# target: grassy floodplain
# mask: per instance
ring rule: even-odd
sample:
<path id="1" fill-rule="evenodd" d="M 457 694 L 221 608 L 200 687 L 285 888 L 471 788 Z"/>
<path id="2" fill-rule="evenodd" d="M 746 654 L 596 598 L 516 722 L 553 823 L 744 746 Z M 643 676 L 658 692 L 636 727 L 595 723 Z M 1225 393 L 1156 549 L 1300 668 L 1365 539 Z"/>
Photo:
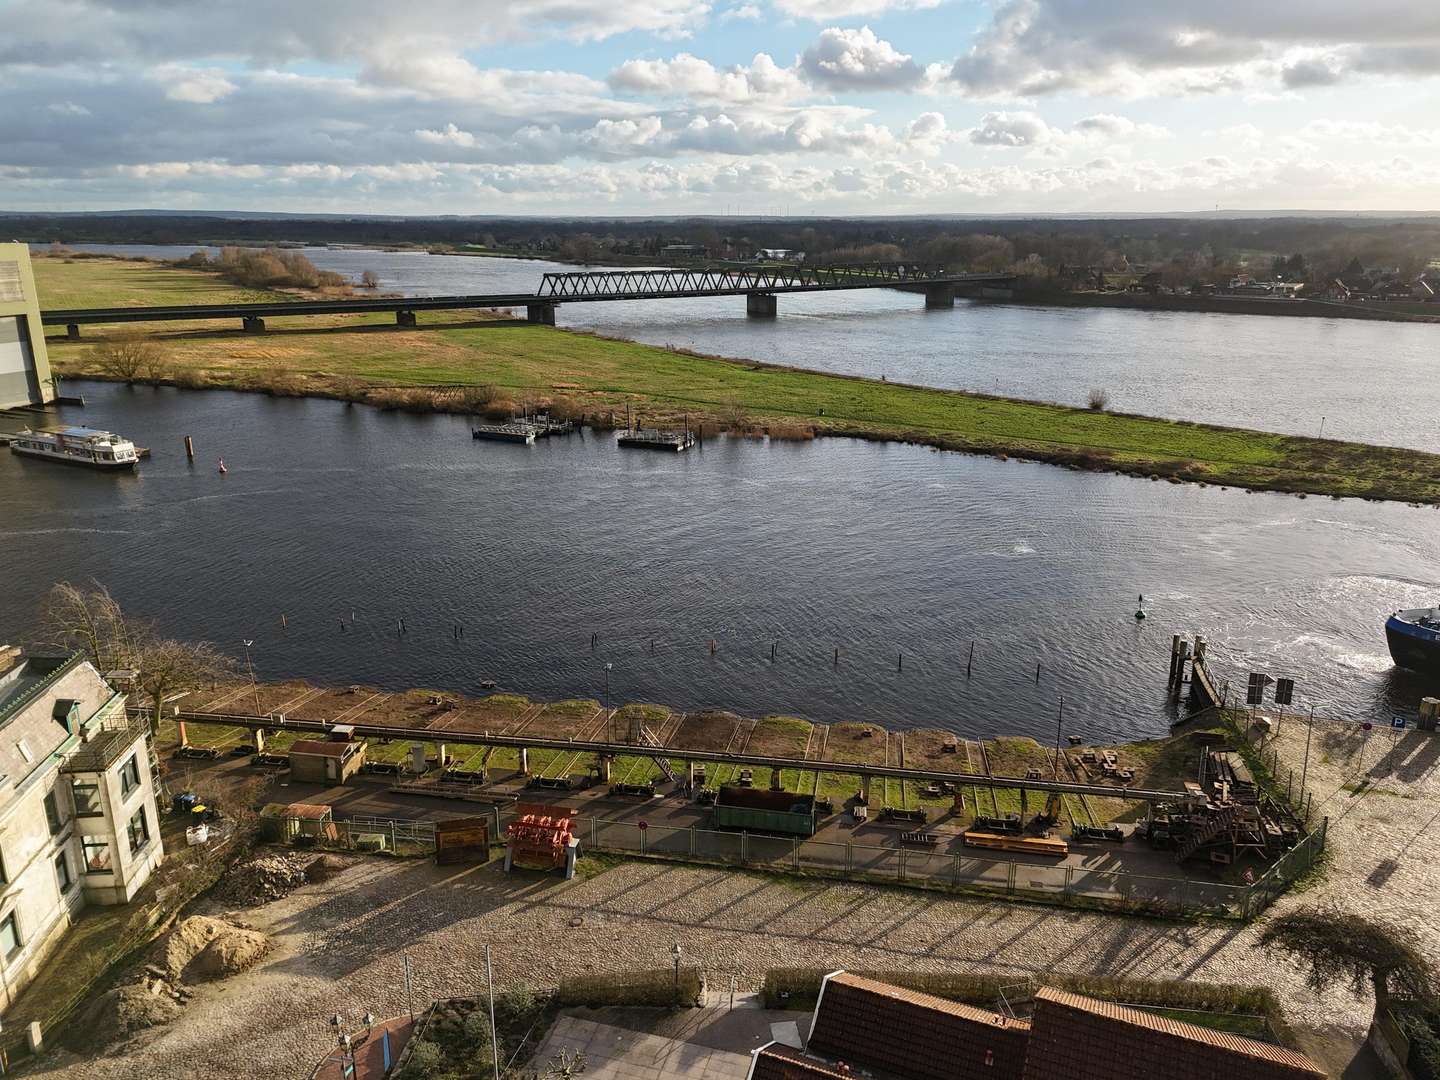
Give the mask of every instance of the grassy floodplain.
<path id="1" fill-rule="evenodd" d="M 558 399 L 590 417 L 623 416 L 627 405 L 648 423 L 674 422 L 684 413 L 750 434 L 835 435 L 915 442 L 946 449 L 1045 461 L 1076 468 L 1266 490 L 1440 504 L 1440 456 L 1412 450 L 1291 436 L 915 386 L 700 355 L 540 326 L 443 322 L 437 312 L 423 329 L 399 329 L 385 316 L 266 320 L 271 333 L 247 336 L 226 324 L 155 324 L 148 329 L 163 341 L 173 381 L 182 385 L 324 395 L 414 408 L 457 409 L 463 404 L 452 394 L 383 395 L 383 388 L 492 387 L 513 399 L 541 404 Z M 211 274 L 139 262 L 35 260 L 43 307 L 185 302 L 266 297 L 227 285 Z M 51 364 L 64 376 L 98 376 L 89 348 L 105 334 L 135 332 L 133 327 L 85 328 L 88 343 L 51 339 Z"/>

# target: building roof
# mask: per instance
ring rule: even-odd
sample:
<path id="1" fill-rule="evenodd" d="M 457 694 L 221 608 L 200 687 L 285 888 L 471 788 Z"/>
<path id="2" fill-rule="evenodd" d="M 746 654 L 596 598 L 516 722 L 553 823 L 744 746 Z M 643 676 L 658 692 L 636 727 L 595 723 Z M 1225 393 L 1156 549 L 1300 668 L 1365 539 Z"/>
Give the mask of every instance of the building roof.
<path id="1" fill-rule="evenodd" d="M 772 1043 L 755 1050 L 753 1063 L 747 1080 L 837 1080 L 855 1080 L 854 1074 L 813 1058 L 809 1058 L 797 1051 L 778 1043 Z"/>
<path id="2" fill-rule="evenodd" d="M 289 749 L 290 755 L 301 754 L 340 757 L 346 756 L 347 752 L 360 744 L 352 742 L 317 740 L 297 740 Z"/>
<path id="3" fill-rule="evenodd" d="M 59 752 L 76 742 L 82 726 L 88 724 L 116 694 L 80 653 L 67 657 L 29 657 L 0 676 L 0 807 L 4 806 L 27 779 L 60 765 Z M 80 725 L 68 726 L 70 709 L 57 717 L 56 702 L 62 699 L 75 705 Z M 86 733 L 90 738 L 103 737 L 104 732 Z M 124 727 L 124 712 L 117 716 Z"/>
<path id="4" fill-rule="evenodd" d="M 1036 994 L 1023 1080 L 1292 1080 L 1323 1078 L 1326 1073 L 1304 1056 L 1277 1046 L 1167 1018 L 1147 1011 L 1101 1001 L 1044 986 Z"/>
<path id="5" fill-rule="evenodd" d="M 1022 1080 L 1029 1023 L 984 1010 L 839 971 L 826 978 L 807 1047 L 810 1052 L 833 1060 L 918 1080 Z"/>

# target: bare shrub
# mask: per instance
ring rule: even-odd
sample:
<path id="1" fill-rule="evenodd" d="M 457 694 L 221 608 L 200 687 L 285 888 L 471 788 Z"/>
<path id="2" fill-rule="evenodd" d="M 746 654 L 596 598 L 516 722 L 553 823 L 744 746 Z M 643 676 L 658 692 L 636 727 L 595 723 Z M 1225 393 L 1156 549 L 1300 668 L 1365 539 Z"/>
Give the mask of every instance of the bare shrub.
<path id="1" fill-rule="evenodd" d="M 217 383 L 217 379 L 208 371 L 201 369 L 180 369 L 174 373 L 171 380 L 176 386 L 191 389 L 201 389 L 214 387 Z"/>
<path id="2" fill-rule="evenodd" d="M 264 376 L 261 384 L 263 389 L 271 395 L 291 397 L 304 396 L 308 390 L 304 377 L 294 372 L 282 371 L 271 373 Z"/>
<path id="3" fill-rule="evenodd" d="M 1105 411 L 1108 407 L 1110 399 L 1108 391 L 1102 388 L 1094 388 L 1089 391 L 1087 402 L 1088 408 L 1093 411 Z"/>
<path id="4" fill-rule="evenodd" d="M 580 406 L 572 399 L 566 396 L 560 395 L 551 399 L 548 409 L 550 415 L 553 419 L 562 421 L 578 419 L 582 413 Z"/>
<path id="5" fill-rule="evenodd" d="M 466 411 L 475 412 L 483 412 L 493 402 L 500 399 L 509 400 L 504 391 L 492 384 L 484 384 L 479 386 L 463 388 L 459 396 L 459 402 Z"/>
<path id="6" fill-rule="evenodd" d="M 767 430 L 770 439 L 777 441 L 809 441 L 814 439 L 816 433 L 812 427 L 796 424 L 773 424 Z"/>
<path id="7" fill-rule="evenodd" d="M 502 395 L 490 399 L 480 410 L 485 416 L 498 419 L 509 418 L 517 411 L 516 403 L 511 399 Z"/>
<path id="8" fill-rule="evenodd" d="M 332 389 L 335 396 L 346 401 L 365 400 L 365 384 L 358 378 L 354 376 L 341 376 L 334 379 L 332 383 Z"/>
<path id="9" fill-rule="evenodd" d="M 373 290 L 378 288 L 380 283 L 378 275 L 374 270 L 366 270 L 361 274 L 360 281 L 360 286 L 366 289 Z"/>
<path id="10" fill-rule="evenodd" d="M 138 334 L 124 334 L 106 339 L 95 346 L 89 354 L 92 362 L 105 376 L 132 384 L 142 378 L 148 377 L 147 373 L 163 363 L 162 351 L 156 343 Z"/>

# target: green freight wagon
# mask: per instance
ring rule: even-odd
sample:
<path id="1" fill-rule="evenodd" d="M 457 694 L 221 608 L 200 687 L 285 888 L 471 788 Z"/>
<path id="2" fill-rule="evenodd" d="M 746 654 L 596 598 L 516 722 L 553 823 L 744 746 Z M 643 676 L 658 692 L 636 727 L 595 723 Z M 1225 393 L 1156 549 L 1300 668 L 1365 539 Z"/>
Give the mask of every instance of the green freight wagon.
<path id="1" fill-rule="evenodd" d="M 814 797 L 791 792 L 748 788 L 735 785 L 720 786 L 714 807 L 714 823 L 717 828 L 808 837 L 816 832 Z"/>

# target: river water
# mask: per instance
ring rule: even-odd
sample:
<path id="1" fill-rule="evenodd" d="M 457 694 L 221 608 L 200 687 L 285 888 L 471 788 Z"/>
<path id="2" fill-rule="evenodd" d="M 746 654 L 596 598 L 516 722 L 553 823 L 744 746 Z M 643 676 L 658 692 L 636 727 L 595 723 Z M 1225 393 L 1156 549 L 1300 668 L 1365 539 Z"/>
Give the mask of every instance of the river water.
<path id="1" fill-rule="evenodd" d="M 1066 730 L 1115 738 L 1162 732 L 1169 720 L 1163 685 L 1171 633 L 1205 633 L 1222 674 L 1242 683 L 1248 669 L 1297 677 L 1299 698 L 1321 711 L 1384 723 L 1440 688 L 1391 666 L 1381 629 L 1389 610 L 1433 602 L 1440 591 L 1440 521 L 1432 509 L 1207 489 L 844 439 L 793 445 L 717 438 L 690 455 L 624 452 L 596 433 L 525 447 L 473 442 L 462 418 L 389 414 L 330 402 L 86 383 L 87 409 L 62 409 L 64 419 L 119 430 L 155 450 L 135 475 L 115 477 L 0 456 L 0 641 L 25 638 L 53 581 L 104 581 L 128 608 L 176 636 L 207 638 L 238 655 L 249 638 L 259 677 L 478 690 L 484 679 L 540 698 L 582 695 L 674 705 L 942 727 L 979 737 L 1014 731 L 1052 739 L 1062 697 Z M 1201 363 L 1200 351 L 1236 358 L 1238 336 L 1302 363 L 1292 336 L 1366 334 L 1371 349 L 1434 327 L 1300 320 L 963 306 L 952 313 L 924 313 L 916 297 L 884 292 L 850 294 L 877 311 L 871 320 L 844 312 L 845 296 L 785 297 L 774 324 L 747 323 L 731 299 L 698 316 L 685 304 L 561 308 L 600 330 L 726 352 L 867 372 L 881 348 L 895 354 L 889 377 L 962 385 L 956 370 L 985 368 L 1015 393 L 1028 378 L 1058 387 L 1070 362 L 1089 355 L 1063 327 L 1077 319 L 1136 387 L 1135 408 L 1186 415 L 1165 371 Z M 317 249 L 314 261 L 353 271 L 375 268 L 388 288 L 420 293 L 499 291 L 534 285 L 546 263 Z M 1025 319 L 1051 320 L 1050 353 L 1071 359 L 1041 369 L 1014 339 L 987 338 L 970 324 L 1023 326 Z M 1357 396 L 1337 360 L 1322 360 L 1302 388 L 1318 401 Z M 1365 382 L 1364 402 L 1404 412 L 1434 387 L 1418 381 L 1411 399 L 1383 402 L 1375 384 L 1400 376 L 1389 368 Z M 959 334 L 969 343 L 947 367 L 940 343 Z M 201 460 L 188 466 L 180 447 L 184 434 L 196 435 Z M 1269 370 L 1254 354 L 1245 370 L 1252 384 Z M 618 323 L 654 314 L 643 335 Z M 1419 425 L 1401 441 L 1423 446 L 1430 435 Z M 1226 395 L 1232 408 L 1260 407 L 1245 395 Z M 1141 592 L 1149 618 L 1132 617 Z"/>
<path id="2" fill-rule="evenodd" d="M 927 385 L 1083 405 L 1092 389 L 1106 390 L 1113 410 L 1440 451 L 1440 381 L 1435 372 L 1440 326 L 1355 320 L 1003 305 L 959 301 L 954 311 L 926 311 L 922 296 L 881 289 L 781 296 L 776 320 L 746 320 L 743 297 L 561 305 L 558 324 L 659 345 L 672 345 L 704 352 Z M 307 247 L 305 252 L 317 266 L 357 278 L 365 269 L 377 272 L 382 291 L 412 295 L 533 292 L 545 273 L 581 269 L 541 261 Z M 94 249 L 166 258 L 183 257 L 194 248 L 139 246 Z"/>

